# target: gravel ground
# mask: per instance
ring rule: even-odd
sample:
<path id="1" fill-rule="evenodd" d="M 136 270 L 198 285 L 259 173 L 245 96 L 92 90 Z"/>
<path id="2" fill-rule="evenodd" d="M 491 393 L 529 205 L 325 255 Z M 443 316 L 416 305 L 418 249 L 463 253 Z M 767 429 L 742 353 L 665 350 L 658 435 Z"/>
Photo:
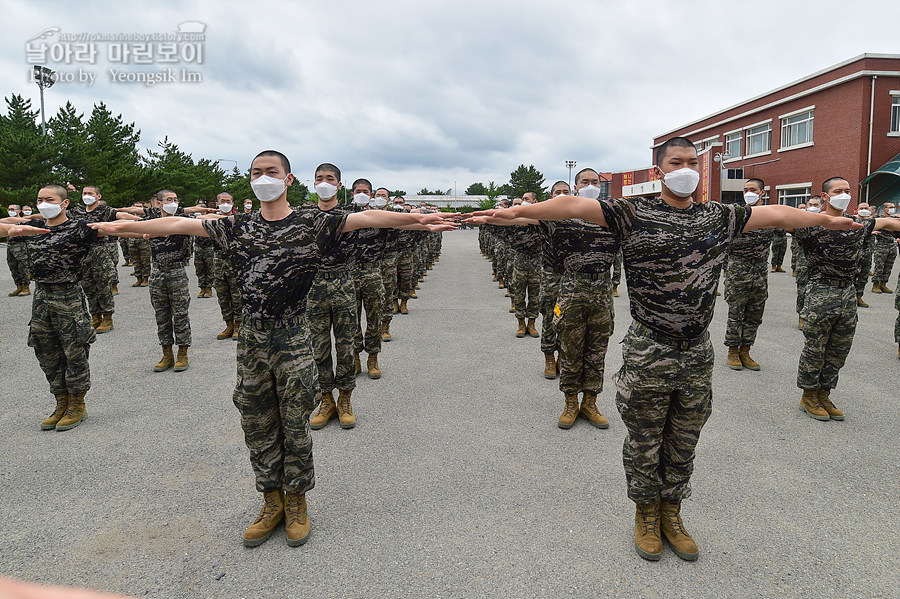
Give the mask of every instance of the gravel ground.
<path id="1" fill-rule="evenodd" d="M 38 425 L 54 402 L 26 338 L 31 298 L 7 298 L 13 286 L 7 268 L 0 269 L 0 370 L 0 575 L 154 597 L 587 597 L 897 597 L 900 583 L 896 517 L 899 471 L 896 449 L 899 418 L 894 296 L 865 294 L 872 307 L 861 311 L 855 343 L 833 399 L 847 414 L 846 422 L 817 422 L 800 413 L 795 378 L 803 337 L 796 327 L 794 279 L 788 274 L 770 274 L 770 299 L 753 355 L 764 367 L 758 372 L 728 370 L 722 343 L 727 305 L 720 299 L 712 330 L 716 351 L 714 412 L 699 444 L 692 498 L 685 502 L 684 518 L 702 549 L 699 561 L 687 564 L 666 549 L 659 563 L 645 562 L 633 551 L 633 505 L 626 499 L 620 451 L 625 431 L 616 411 L 610 375 L 622 364 L 618 344 L 630 324 L 626 294 L 616 300 L 617 322 L 607 362 L 607 386 L 597 403 L 612 425 L 603 432 L 581 420 L 568 432 L 555 426 L 563 401 L 554 381 L 545 380 L 538 339 L 514 337 L 515 321 L 477 248 L 476 231 L 445 233 L 444 252 L 405 316 L 398 314 L 381 358 L 382 380 L 359 379 L 353 402 L 359 426 L 343 431 L 335 423 L 313 433 L 318 486 L 309 495 L 312 535 L 305 547 L 287 548 L 282 533 L 256 549 L 245 549 L 238 538 L 260 509 L 232 395 L 235 342 L 214 339 L 221 326 L 216 299 L 192 299 L 190 370 L 153 373 L 159 354 L 147 288 L 133 288 L 123 266 L 113 332 L 98 337 L 91 353 L 93 387 L 87 397 L 89 418 L 74 431 L 41 433 Z"/>

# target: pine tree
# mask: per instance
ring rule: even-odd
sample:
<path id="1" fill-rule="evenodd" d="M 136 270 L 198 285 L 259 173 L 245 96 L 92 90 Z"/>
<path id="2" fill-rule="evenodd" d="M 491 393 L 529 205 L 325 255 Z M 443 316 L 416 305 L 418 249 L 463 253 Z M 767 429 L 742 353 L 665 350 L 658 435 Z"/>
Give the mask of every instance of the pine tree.
<path id="1" fill-rule="evenodd" d="M 141 199 L 143 190 L 144 175 L 137 145 L 140 139 L 140 131 L 136 129 L 134 123 L 126 124 L 121 114 L 114 117 L 103 102 L 95 105 L 86 126 L 86 139 L 84 184 L 98 186 L 108 204 L 119 207 L 129 205 L 136 199 Z"/>
<path id="2" fill-rule="evenodd" d="M 26 100 L 22 95 L 13 94 L 10 98 L 5 98 L 7 106 L 7 114 L 0 117 L 0 197 L 0 201 L 5 205 L 12 203 L 26 203 L 33 204 L 40 186 L 53 182 L 51 175 L 53 152 L 51 145 L 42 135 L 36 123 L 39 113 L 32 108 L 30 99 Z"/>

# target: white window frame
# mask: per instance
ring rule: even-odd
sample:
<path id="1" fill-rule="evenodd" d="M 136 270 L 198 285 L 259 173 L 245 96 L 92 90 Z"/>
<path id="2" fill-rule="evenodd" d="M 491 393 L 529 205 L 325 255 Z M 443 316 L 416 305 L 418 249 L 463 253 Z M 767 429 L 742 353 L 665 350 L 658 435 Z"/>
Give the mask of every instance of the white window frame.
<path id="1" fill-rule="evenodd" d="M 814 125 L 815 113 L 815 105 L 814 105 L 779 116 L 781 124 L 781 146 L 778 150 L 778 152 L 803 148 L 813 146 Z M 791 144 L 791 127 L 804 122 L 809 123 L 808 129 L 809 139 L 795 144 Z M 804 121 L 798 121 L 795 123 L 788 123 L 786 120 L 809 113 L 809 118 Z"/>
<path id="2" fill-rule="evenodd" d="M 792 197 L 799 197 L 799 194 L 789 194 L 783 192 L 789 192 L 801 190 L 806 190 L 804 203 L 813 197 L 812 192 L 812 182 L 806 182 L 804 183 L 777 185 L 775 188 L 778 193 L 777 202 L 778 200 L 778 205 L 791 205 L 784 202 L 784 196 L 789 195 Z M 792 207 L 796 207 L 801 202 L 797 201 Z"/>
<path id="3" fill-rule="evenodd" d="M 743 158 L 751 158 L 759 156 L 770 155 L 772 150 L 772 118 L 743 127 L 744 133 L 744 147 L 745 153 Z M 750 131 L 764 126 L 768 124 L 769 141 L 767 150 L 754 153 L 750 153 Z"/>
<path id="4" fill-rule="evenodd" d="M 729 154 L 731 157 L 723 162 L 726 163 L 742 160 L 743 156 L 743 149 L 744 137 L 742 129 L 738 129 L 724 133 L 724 152 L 728 154 L 729 144 L 728 137 L 737 134 L 739 137 L 739 141 L 738 145 L 741 151 L 736 155 Z"/>
<path id="5" fill-rule="evenodd" d="M 891 110 L 889 122 L 889 129 L 887 135 L 894 137 L 900 137 L 900 90 L 890 90 L 891 100 Z"/>

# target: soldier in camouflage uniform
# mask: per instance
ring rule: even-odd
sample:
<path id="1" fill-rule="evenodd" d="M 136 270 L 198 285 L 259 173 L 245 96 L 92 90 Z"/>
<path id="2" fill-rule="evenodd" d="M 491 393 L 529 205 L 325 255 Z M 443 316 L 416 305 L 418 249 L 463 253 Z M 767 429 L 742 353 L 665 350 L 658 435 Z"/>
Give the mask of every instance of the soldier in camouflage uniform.
<path id="1" fill-rule="evenodd" d="M 408 314 L 408 300 L 414 295 L 416 280 L 414 276 L 414 253 L 413 246 L 416 235 L 414 231 L 398 231 L 397 236 L 397 244 L 399 248 L 397 271 L 397 286 L 394 307 L 394 313 Z M 399 210 L 403 212 L 410 212 L 407 208 L 401 206 Z M 395 205 L 395 210 L 399 209 Z"/>
<path id="2" fill-rule="evenodd" d="M 875 237 L 874 235 L 868 237 L 862 250 L 859 256 L 858 270 L 855 277 L 856 301 L 858 307 L 868 308 L 869 304 L 863 300 L 866 285 L 873 268 Z M 857 212 L 857 219 L 864 220 L 871 219 L 872 213 L 870 206 L 866 202 L 862 202 L 858 205 Z"/>
<path id="3" fill-rule="evenodd" d="M 791 260 L 792 276 L 797 277 L 797 263 L 799 246 L 797 240 L 792 235 L 790 246 L 792 255 L 791 256 Z M 797 209 L 802 210 L 807 210 L 807 203 L 801 203 L 797 205 Z"/>
<path id="4" fill-rule="evenodd" d="M 887 233 L 875 232 L 874 263 L 872 282 L 872 293 L 893 293 L 892 289 L 888 289 L 887 284 L 898 252 L 897 241 L 892 234 Z M 887 201 L 882 207 L 884 217 L 891 218 L 897 218 L 895 205 Z"/>
<path id="5" fill-rule="evenodd" d="M 511 228 L 510 241 L 512 252 L 512 272 L 509 290 L 518 323 L 516 336 L 521 338 L 527 335 L 537 338 L 541 335 L 534 326 L 539 312 L 541 259 L 541 236 L 538 224 L 515 227 Z M 526 192 L 523 196 L 523 204 L 529 205 L 538 202 L 538 195 L 533 192 Z"/>
<path id="6" fill-rule="evenodd" d="M 555 353 L 559 351 L 558 335 L 555 324 L 555 313 L 558 297 L 563 266 L 561 261 L 555 251 L 552 234 L 556 224 L 549 221 L 539 221 L 539 229 L 541 236 L 541 256 L 542 262 L 541 281 L 540 312 L 542 317 L 541 340 L 541 350 L 545 357 L 544 377 L 550 379 L 555 379 L 558 374 L 558 360 Z M 551 198 L 570 193 L 569 185 L 563 181 L 558 181 L 551 186 L 550 194 Z M 483 225 L 488 228 L 494 225 Z"/>
<path id="7" fill-rule="evenodd" d="M 212 288 L 214 283 L 215 267 L 215 253 L 213 244 L 209 238 L 201 236 L 193 239 L 194 247 L 194 265 L 199 287 L 198 298 L 207 298 L 212 297 Z M 225 192 L 216 195 L 216 206 L 221 214 L 232 215 L 234 203 L 232 195 Z"/>
<path id="8" fill-rule="evenodd" d="M 390 342 L 392 338 L 390 327 L 394 310 L 395 295 L 397 284 L 399 249 L 398 244 L 399 232 L 395 229 L 385 229 L 384 248 L 381 263 L 381 270 L 384 293 L 384 301 L 382 311 L 382 323 L 381 338 L 383 342 Z M 385 188 L 378 188 L 375 193 L 375 201 L 376 209 L 385 210 L 390 199 L 389 191 Z"/>
<path id="9" fill-rule="evenodd" d="M 133 272 L 136 280 L 131 287 L 148 287 L 151 268 L 151 253 L 149 240 L 141 238 L 130 238 L 130 253 L 132 258 Z M 138 201 L 132 204 L 132 208 L 140 208 L 142 214 L 144 206 L 143 202 Z M 147 207 L 150 207 L 148 202 Z"/>
<path id="10" fill-rule="evenodd" d="M 786 271 L 782 268 L 787 248 L 787 239 L 786 232 L 781 229 L 774 229 L 771 247 L 771 272 L 776 273 L 782 273 Z"/>
<path id="11" fill-rule="evenodd" d="M 13 237 L 8 240 L 7 247 L 7 261 L 13 280 L 16 285 L 16 289 L 8 294 L 10 296 L 23 296 L 30 295 L 30 281 L 29 262 L 27 245 L 23 237 Z M 11 217 L 19 217 L 21 210 L 19 205 L 11 203 L 8 207 L 8 215 Z"/>
<path id="12" fill-rule="evenodd" d="M 117 284 L 117 274 L 116 263 L 118 259 L 116 239 L 95 239 L 83 264 L 82 285 L 88 300 L 93 326 L 98 334 L 109 332 L 113 327 L 112 315 L 115 310 L 113 294 L 113 286 Z M 137 218 L 101 203 L 101 195 L 97 186 L 85 186 L 82 191 L 83 206 L 73 206 L 67 211 L 69 218 L 84 221 L 89 224 L 95 222 L 110 222 L 116 220 L 129 220 Z M 110 246 L 116 250 L 116 259 L 114 263 Z M 74 192 L 75 188 L 70 185 L 70 190 Z"/>
<path id="13" fill-rule="evenodd" d="M 760 365 L 750 356 L 749 351 L 755 340 L 758 328 L 761 323 L 768 295 L 767 278 L 768 251 L 773 239 L 773 229 L 759 229 L 747 233 L 733 240 L 728 247 L 724 297 L 729 306 L 725 338 L 725 344 L 729 349 L 727 360 L 729 368 L 736 370 L 746 369 L 760 371 Z M 749 206 L 758 205 L 765 194 L 765 184 L 760 178 L 747 180 L 744 186 L 744 201 Z"/>
<path id="14" fill-rule="evenodd" d="M 849 354 L 856 328 L 859 286 L 853 282 L 858 276 L 860 263 L 874 231 L 900 231 L 900 221 L 882 218 L 876 219 L 866 217 L 857 219 L 863 228 L 847 231 L 832 231 L 819 227 L 798 228 L 794 233 L 804 250 L 809 268 L 809 279 L 802 315 L 803 331 L 806 340 L 799 362 L 797 384 L 803 391 L 800 408 L 813 418 L 819 420 L 844 420 L 844 413 L 835 407 L 829 394 L 837 385 L 839 373 Z M 826 214 L 841 218 L 850 201 L 850 184 L 841 177 L 832 177 L 822 184 L 822 198 L 826 205 Z"/>
<path id="15" fill-rule="evenodd" d="M 621 238 L 633 323 L 623 342 L 623 366 L 615 378 L 619 411 L 627 429 L 623 455 L 629 496 L 635 503 L 635 548 L 639 555 L 650 560 L 659 559 L 662 550 L 661 531 L 680 558 L 696 560 L 700 552 L 685 527 L 680 514 L 681 501 L 690 495 L 690 476 L 701 429 L 711 413 L 713 352 L 708 330 L 713 314 L 716 287 L 729 242 L 746 231 L 774 227 L 791 228 L 821 224 L 836 228 L 852 228 L 850 220 L 810 214 L 782 206 L 751 207 L 713 202 L 696 204 L 691 197 L 699 181 L 699 160 L 693 143 L 685 138 L 673 138 L 662 144 L 656 151 L 658 177 L 663 181 L 661 198 L 598 202 L 566 195 L 540 204 L 487 214 L 557 220 L 578 216 L 607 228 Z"/>
<path id="16" fill-rule="evenodd" d="M 287 201 L 286 187 L 295 183 L 286 156 L 273 150 L 260 153 L 251 164 L 251 187 L 262 203 L 261 211 L 203 220 L 164 218 L 125 226 L 123 230 L 160 235 L 209 235 L 222 255 L 227 256 L 234 266 L 242 295 L 243 313 L 237 348 L 237 380 L 233 400 L 239 411 L 258 491 L 265 497 L 260 515 L 243 534 L 243 544 L 254 547 L 264 542 L 284 519 L 288 546 L 303 545 L 311 530 L 305 495 L 315 483 L 309 420 L 320 394 L 315 356 L 309 333 L 307 298 L 324 256 L 330 255 L 344 233 L 367 226 L 393 226 L 440 221 L 421 215 L 403 215 L 375 211 L 353 214 L 339 214 L 326 210 L 292 209 Z"/>
<path id="17" fill-rule="evenodd" d="M 370 379 L 379 379 L 382 375 L 378 362 L 378 355 L 381 350 L 383 323 L 382 311 L 385 303 L 385 295 L 381 267 L 381 259 L 384 251 L 385 235 L 386 230 L 370 228 L 360 230 L 357 234 L 354 247 L 354 258 L 353 275 L 356 294 L 356 305 L 357 319 L 354 334 L 355 372 L 360 372 L 360 354 L 364 349 L 368 355 L 366 369 Z M 366 179 L 358 179 L 353 183 L 352 190 L 355 204 L 367 210 L 373 209 L 374 199 L 371 182 Z M 361 325 L 363 308 L 366 315 L 366 327 L 364 332 Z"/>
<path id="18" fill-rule="evenodd" d="M 797 288 L 796 311 L 798 318 L 798 328 L 802 330 L 803 326 L 802 310 L 805 302 L 807 286 L 809 282 L 809 275 L 806 258 L 802 247 L 798 243 L 793 253 L 796 258 L 795 267 L 796 284 Z M 820 213 L 822 208 L 821 204 L 821 200 L 817 195 L 811 198 L 806 206 L 805 210 L 812 213 Z M 796 236 L 792 235 L 792 239 L 796 239 Z"/>
<path id="19" fill-rule="evenodd" d="M 221 315 L 226 328 L 215 337 L 220 340 L 229 339 L 238 340 L 241 323 L 242 301 L 235 270 L 230 259 L 217 248 L 214 252 L 213 272 L 214 276 L 213 280 Z M 223 211 L 223 208 L 233 207 L 233 202 L 230 195 L 221 196 L 217 196 L 217 206 L 220 215 L 229 215 L 230 211 Z M 245 214 L 252 213 L 245 210 Z"/>

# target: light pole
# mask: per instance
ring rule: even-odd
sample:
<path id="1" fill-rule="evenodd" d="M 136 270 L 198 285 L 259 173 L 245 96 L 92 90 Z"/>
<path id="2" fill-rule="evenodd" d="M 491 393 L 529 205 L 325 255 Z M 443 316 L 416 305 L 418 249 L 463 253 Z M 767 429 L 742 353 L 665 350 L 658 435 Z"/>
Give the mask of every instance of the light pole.
<path id="1" fill-rule="evenodd" d="M 724 153 L 718 152 L 714 154 L 713 160 L 720 165 L 720 203 L 722 203 L 724 196 L 725 165 L 724 164 L 725 161 L 730 159 L 732 157 L 726 152 Z"/>
<path id="2" fill-rule="evenodd" d="M 571 185 L 572 169 L 576 166 L 577 162 L 574 160 L 566 160 L 565 165 L 568 169 L 569 173 L 568 182 L 570 190 L 571 192 Z"/>
<path id="3" fill-rule="evenodd" d="M 44 102 L 44 90 L 52 86 L 55 82 L 55 72 L 49 68 L 37 65 L 33 66 L 33 75 L 35 83 L 39 86 L 40 92 L 42 127 L 42 134 L 46 136 L 46 126 Z"/>

